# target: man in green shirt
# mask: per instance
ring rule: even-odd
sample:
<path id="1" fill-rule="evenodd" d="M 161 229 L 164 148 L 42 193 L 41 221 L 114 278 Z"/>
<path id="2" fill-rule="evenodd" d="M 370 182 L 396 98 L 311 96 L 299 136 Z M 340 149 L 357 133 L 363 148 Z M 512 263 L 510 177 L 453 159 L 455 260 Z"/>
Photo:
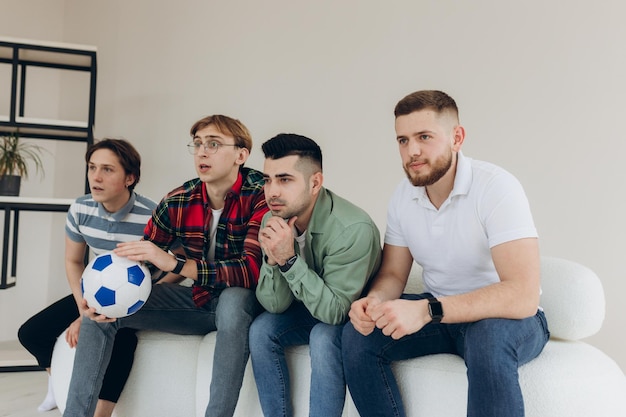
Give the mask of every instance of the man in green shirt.
<path id="1" fill-rule="evenodd" d="M 250 347 L 252 363 L 264 416 L 293 416 L 291 400 L 289 374 L 283 350 L 288 346 L 309 344 L 312 368 L 309 416 L 337 417 L 341 415 L 345 400 L 345 387 L 341 357 L 341 334 L 351 303 L 361 295 L 370 278 L 374 276 L 380 264 L 381 253 L 379 232 L 375 224 L 365 211 L 323 187 L 322 156 L 320 147 L 310 138 L 293 134 L 281 134 L 263 143 L 262 148 L 266 158 L 264 166 L 265 194 L 270 211 L 263 218 L 259 238 L 264 257 L 256 293 L 258 299 L 267 311 L 255 319 L 250 329 Z"/>

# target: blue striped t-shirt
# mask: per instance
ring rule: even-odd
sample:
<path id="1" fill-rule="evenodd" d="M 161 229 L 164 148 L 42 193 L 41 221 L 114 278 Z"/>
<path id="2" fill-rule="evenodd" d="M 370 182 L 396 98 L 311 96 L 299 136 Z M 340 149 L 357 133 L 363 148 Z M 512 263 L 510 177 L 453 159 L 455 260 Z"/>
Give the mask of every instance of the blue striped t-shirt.
<path id="1" fill-rule="evenodd" d="M 86 243 L 96 255 L 113 250 L 119 242 L 135 241 L 143 238 L 145 225 L 152 216 L 152 212 L 156 205 L 154 201 L 133 192 L 127 204 L 115 213 L 108 213 L 101 204 L 95 201 L 90 194 L 80 197 L 70 206 L 67 216 L 65 230 L 67 235 L 73 242 Z"/>

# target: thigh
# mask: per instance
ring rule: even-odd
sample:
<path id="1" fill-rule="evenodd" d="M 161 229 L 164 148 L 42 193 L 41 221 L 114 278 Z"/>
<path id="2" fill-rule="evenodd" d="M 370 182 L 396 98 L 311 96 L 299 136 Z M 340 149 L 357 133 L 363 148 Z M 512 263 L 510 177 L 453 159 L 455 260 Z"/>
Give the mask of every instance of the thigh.
<path id="1" fill-rule="evenodd" d="M 215 313 L 209 309 L 197 307 L 193 301 L 191 288 L 175 284 L 164 283 L 153 286 L 150 296 L 144 306 L 136 313 L 118 320 L 118 327 L 142 330 L 155 330 L 184 335 L 203 335 L 215 330 Z"/>
<path id="2" fill-rule="evenodd" d="M 263 337 L 267 337 L 278 343 L 283 347 L 309 344 L 311 330 L 320 322 L 314 318 L 302 303 L 295 302 L 285 312 L 276 314 L 275 313 L 265 312 L 255 319 L 252 325 L 253 329 L 253 334 Z"/>
<path id="3" fill-rule="evenodd" d="M 192 297 L 192 287 L 183 286 L 178 284 L 166 283 L 153 285 L 150 295 L 144 306 L 138 311 L 161 310 L 159 311 L 176 310 L 193 310 L 198 308 L 195 304 Z"/>
<path id="4" fill-rule="evenodd" d="M 465 325 L 461 332 L 462 336 L 459 340 L 459 349 L 461 353 L 467 360 L 471 353 L 477 356 L 488 354 L 492 356 L 512 354 L 521 365 L 535 358 L 542 350 L 549 338 L 549 333 L 543 311 L 538 311 L 536 315 L 528 318 L 519 320 L 503 319 L 487 319 Z"/>
<path id="5" fill-rule="evenodd" d="M 254 290 L 240 287 L 231 287 L 223 290 L 218 297 L 210 301 L 207 307 L 215 312 L 217 324 L 217 328 L 227 326 L 231 323 L 250 322 L 262 311 L 262 309 L 256 297 Z"/>
<path id="6" fill-rule="evenodd" d="M 402 360 L 434 354 L 443 353 L 457 354 L 455 340 L 450 335 L 446 324 L 428 324 L 419 331 L 396 340 L 383 334 L 381 330 L 376 327 L 370 335 L 365 336 L 355 330 L 351 323 L 347 323 L 344 327 L 342 338 L 342 347 L 344 354 L 348 354 L 357 358 L 363 356 L 374 355 L 386 361 L 393 361 Z"/>

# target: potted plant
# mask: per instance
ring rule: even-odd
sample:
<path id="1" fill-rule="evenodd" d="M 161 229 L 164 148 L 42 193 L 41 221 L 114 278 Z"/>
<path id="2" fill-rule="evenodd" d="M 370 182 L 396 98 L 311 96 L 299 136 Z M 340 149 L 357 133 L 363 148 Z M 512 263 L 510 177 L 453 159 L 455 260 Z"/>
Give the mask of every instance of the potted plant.
<path id="1" fill-rule="evenodd" d="M 36 170 L 43 178 L 43 165 L 41 157 L 41 153 L 44 149 L 37 145 L 26 142 L 20 142 L 18 131 L 0 136 L 0 195 L 11 196 L 19 196 L 21 177 L 28 178 L 29 161 L 33 162 Z"/>

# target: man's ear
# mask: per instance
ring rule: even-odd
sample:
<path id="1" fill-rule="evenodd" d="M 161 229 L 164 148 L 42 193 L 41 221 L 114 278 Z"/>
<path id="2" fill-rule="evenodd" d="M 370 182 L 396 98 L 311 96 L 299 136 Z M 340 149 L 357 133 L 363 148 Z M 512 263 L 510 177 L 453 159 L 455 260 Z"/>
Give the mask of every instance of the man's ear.
<path id="1" fill-rule="evenodd" d="M 242 146 L 239 150 L 238 156 L 236 160 L 235 159 L 235 164 L 242 166 L 247 160 L 250 154 L 250 152 L 247 148 L 243 147 Z"/>
<path id="2" fill-rule="evenodd" d="M 135 181 L 136 180 L 134 175 L 130 174 L 126 176 L 125 185 L 126 188 L 130 187 Z"/>
<path id="3" fill-rule="evenodd" d="M 320 191 L 323 184 L 323 174 L 321 171 L 317 171 L 311 175 L 310 180 L 309 178 L 310 186 L 313 195 L 316 195 Z"/>
<path id="4" fill-rule="evenodd" d="M 458 152 L 459 152 L 464 142 L 465 136 L 465 130 L 463 126 L 459 125 L 458 125 L 454 127 L 453 132 L 453 151 Z"/>

